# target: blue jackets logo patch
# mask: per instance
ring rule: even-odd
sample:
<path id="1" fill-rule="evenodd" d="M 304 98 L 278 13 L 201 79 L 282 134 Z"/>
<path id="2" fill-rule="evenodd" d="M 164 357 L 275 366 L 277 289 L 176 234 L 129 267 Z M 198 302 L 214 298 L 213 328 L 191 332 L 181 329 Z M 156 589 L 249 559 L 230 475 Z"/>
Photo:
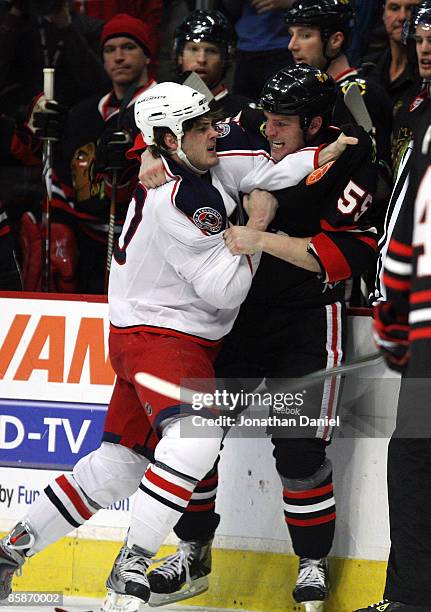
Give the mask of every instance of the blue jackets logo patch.
<path id="1" fill-rule="evenodd" d="M 216 209 L 209 207 L 203 207 L 196 210 L 193 216 L 193 221 L 199 229 L 213 233 L 218 233 L 222 228 L 222 216 Z"/>
<path id="2" fill-rule="evenodd" d="M 221 138 L 227 136 L 230 132 L 231 129 L 229 124 L 225 123 L 217 123 L 214 127 L 215 129 L 218 133 L 217 138 Z"/>

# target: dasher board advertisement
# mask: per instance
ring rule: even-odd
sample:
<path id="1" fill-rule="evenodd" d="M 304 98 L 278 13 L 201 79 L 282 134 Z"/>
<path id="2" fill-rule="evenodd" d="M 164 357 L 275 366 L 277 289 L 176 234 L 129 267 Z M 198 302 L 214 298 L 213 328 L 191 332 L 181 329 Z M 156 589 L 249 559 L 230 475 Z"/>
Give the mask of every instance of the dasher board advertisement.
<path id="1" fill-rule="evenodd" d="M 71 469 L 78 459 L 99 446 L 103 429 L 103 424 L 115 377 L 108 357 L 108 308 L 106 303 L 68 300 L 4 298 L 0 299 L 1 312 L 0 323 L 0 466 L 45 468 L 50 469 Z"/>

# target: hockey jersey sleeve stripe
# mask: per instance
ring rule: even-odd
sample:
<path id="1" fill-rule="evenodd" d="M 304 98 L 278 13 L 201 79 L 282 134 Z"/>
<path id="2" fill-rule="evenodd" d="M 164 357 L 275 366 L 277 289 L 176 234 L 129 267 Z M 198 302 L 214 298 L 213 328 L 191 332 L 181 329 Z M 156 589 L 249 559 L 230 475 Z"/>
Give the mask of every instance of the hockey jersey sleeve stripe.
<path id="1" fill-rule="evenodd" d="M 392 258 L 387 255 L 385 262 L 385 270 L 394 274 L 401 276 L 410 276 L 412 272 L 412 264 L 398 261 Z"/>
<path id="2" fill-rule="evenodd" d="M 403 257 L 411 257 L 413 252 L 411 245 L 407 245 L 400 242 L 394 238 L 392 238 L 389 245 L 388 251 L 393 254 Z"/>
<path id="3" fill-rule="evenodd" d="M 429 327 L 424 327 L 410 330 L 409 334 L 409 338 L 410 342 L 412 342 L 416 340 L 427 339 L 431 338 L 431 326 Z"/>
<path id="4" fill-rule="evenodd" d="M 431 290 L 422 290 L 411 294 L 410 299 L 410 303 L 413 304 L 417 304 L 430 301 L 431 303 Z"/>
<path id="5" fill-rule="evenodd" d="M 411 311 L 409 315 L 409 322 L 412 324 L 421 323 L 431 321 L 431 308 L 422 308 Z"/>
<path id="6" fill-rule="evenodd" d="M 370 237 L 358 235 L 357 239 L 366 244 L 370 247 L 376 252 L 378 247 L 377 241 L 377 237 Z"/>
<path id="7" fill-rule="evenodd" d="M 324 233 L 321 233 L 312 238 L 312 244 L 323 267 L 327 275 L 327 282 L 333 282 L 351 277 L 351 269 L 349 264 L 343 253 L 328 235 Z"/>
<path id="8" fill-rule="evenodd" d="M 250 269 L 252 276 L 254 275 L 253 265 L 252 264 L 252 260 L 250 256 L 248 255 L 246 255 L 246 259 Z"/>
<path id="9" fill-rule="evenodd" d="M 384 284 L 387 288 L 392 289 L 396 291 L 409 291 L 411 284 L 410 280 L 399 280 L 385 273 L 383 277 Z"/>

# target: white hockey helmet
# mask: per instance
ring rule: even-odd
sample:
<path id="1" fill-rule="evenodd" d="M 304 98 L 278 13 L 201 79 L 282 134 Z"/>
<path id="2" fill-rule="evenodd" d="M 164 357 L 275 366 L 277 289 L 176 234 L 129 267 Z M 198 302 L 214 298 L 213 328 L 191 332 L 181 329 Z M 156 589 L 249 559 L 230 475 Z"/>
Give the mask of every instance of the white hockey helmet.
<path id="1" fill-rule="evenodd" d="M 210 110 L 208 102 L 205 96 L 197 91 L 187 86 L 171 82 L 165 82 L 156 85 L 139 96 L 134 104 L 135 123 L 142 133 L 146 144 L 150 145 L 154 144 L 154 127 L 169 127 L 177 137 L 180 144 L 183 133 L 183 123 L 188 120 L 204 114 Z"/>

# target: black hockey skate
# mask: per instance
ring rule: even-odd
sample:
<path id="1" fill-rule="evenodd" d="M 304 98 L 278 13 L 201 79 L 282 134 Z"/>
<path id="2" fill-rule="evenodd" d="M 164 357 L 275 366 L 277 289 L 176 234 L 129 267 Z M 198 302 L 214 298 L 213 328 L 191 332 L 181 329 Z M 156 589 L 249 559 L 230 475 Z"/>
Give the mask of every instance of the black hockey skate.
<path id="1" fill-rule="evenodd" d="M 150 595 L 150 589 L 147 575 L 147 571 L 152 562 L 150 554 L 136 546 L 129 548 L 124 544 L 114 563 L 113 567 L 106 583 L 107 589 L 107 594 L 104 602 L 102 606 L 102 611 L 107 612 L 138 612 L 140 604 L 148 603 Z"/>
<path id="2" fill-rule="evenodd" d="M 411 605 L 399 602 L 395 602 L 385 599 L 380 602 L 373 604 L 365 608 L 358 609 L 354 612 L 426 612 L 430 610 L 430 607 L 420 606 Z"/>
<path id="3" fill-rule="evenodd" d="M 14 573 L 24 564 L 25 558 L 25 552 L 34 544 L 35 538 L 28 525 L 23 522 L 19 522 L 12 530 L 11 532 L 0 541 L 0 600 L 5 599 L 9 596 L 12 590 L 12 582 Z"/>
<path id="4" fill-rule="evenodd" d="M 211 548 L 212 540 L 207 541 L 180 541 L 177 551 L 166 559 L 159 567 L 149 573 L 149 580 L 151 589 L 150 606 L 155 607 L 193 597 L 208 589 L 208 576 L 211 571 Z"/>
<path id="5" fill-rule="evenodd" d="M 322 612 L 324 609 L 324 602 L 328 596 L 328 563 L 326 558 L 317 559 L 299 558 L 299 570 L 296 584 L 292 594 L 296 602 L 304 605 L 306 612 Z"/>

